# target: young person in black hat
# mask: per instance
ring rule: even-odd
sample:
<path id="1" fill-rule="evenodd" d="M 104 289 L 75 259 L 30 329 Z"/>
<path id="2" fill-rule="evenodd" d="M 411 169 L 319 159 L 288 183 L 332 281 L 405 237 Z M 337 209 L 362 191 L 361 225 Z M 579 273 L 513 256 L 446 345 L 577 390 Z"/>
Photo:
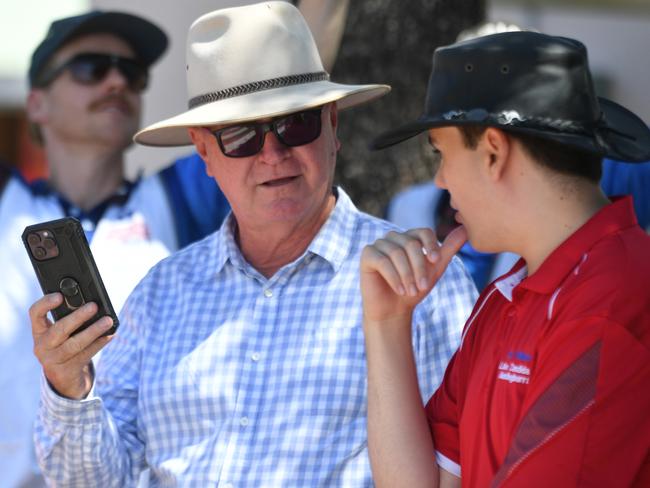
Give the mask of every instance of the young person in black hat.
<path id="1" fill-rule="evenodd" d="M 430 179 L 407 187 L 392 196 L 385 210 L 386 219 L 405 229 L 420 227 L 429 227 L 435 230 L 438 238 L 442 241 L 449 232 L 459 225 L 454 219 L 455 211 L 449 206 L 450 200 L 449 192 L 440 188 Z M 485 286 L 511 268 L 519 257 L 511 253 L 483 253 L 475 250 L 468 241 L 461 248 L 457 254 L 472 277 L 480 292 Z M 523 29 L 517 25 L 500 21 L 485 21 L 471 28 L 461 31 L 456 38 L 455 43 L 481 36 L 503 32 L 519 31 Z"/>
<path id="2" fill-rule="evenodd" d="M 360 264 L 369 385 L 369 450 L 377 486 L 476 486 L 647 486 L 650 481 L 650 330 L 650 239 L 637 224 L 630 197 L 608 200 L 598 186 L 603 156 L 625 161 L 644 161 L 650 157 L 650 130 L 636 116 L 618 104 L 595 97 L 584 46 L 576 40 L 528 32 L 489 35 L 436 50 L 423 114 L 418 120 L 378 137 L 375 148 L 386 147 L 426 131 L 440 166 L 434 181 L 449 192 L 460 226 L 439 246 L 432 231 L 419 229 L 400 234 L 392 232 L 364 250 Z M 425 407 L 419 399 L 410 338 L 412 308 L 431 290 L 444 268 L 468 237 L 474 247 L 484 252 L 513 252 L 523 257 L 512 270 L 483 291 L 465 328 L 461 345 L 447 368 L 442 385 Z"/>
<path id="3" fill-rule="evenodd" d="M 173 251 L 217 228 L 230 207 L 214 182 L 205 173 L 203 162 L 197 157 L 171 165 L 160 173 L 134 182 L 125 181 L 123 164 L 124 154 L 140 124 L 142 94 L 147 85 L 151 65 L 158 60 L 167 47 L 167 37 L 161 29 L 145 19 L 121 12 L 92 11 L 88 13 L 55 21 L 33 54 L 28 76 L 30 87 L 26 106 L 27 116 L 45 152 L 49 173 L 47 180 L 28 182 L 17 172 L 12 172 L 0 189 L 0 265 L 5 278 L 0 285 L 0 372 L 0 477 L 2 486 L 36 486 L 42 482 L 36 468 L 32 437 L 39 396 L 40 366 L 32 354 L 33 345 L 27 310 L 42 293 L 20 238 L 26 225 L 67 216 L 78 217 L 82 223 L 114 306 L 119 310 L 127 295 L 153 264 Z"/>

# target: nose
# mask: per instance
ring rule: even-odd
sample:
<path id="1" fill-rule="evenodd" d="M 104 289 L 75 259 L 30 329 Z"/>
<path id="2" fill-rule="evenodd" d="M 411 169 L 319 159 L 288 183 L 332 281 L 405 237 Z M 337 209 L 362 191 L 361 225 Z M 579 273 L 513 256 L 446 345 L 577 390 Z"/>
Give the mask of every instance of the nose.
<path id="1" fill-rule="evenodd" d="M 268 130 L 264 136 L 263 145 L 259 155 L 262 161 L 268 164 L 276 164 L 281 162 L 288 157 L 289 147 L 284 144 L 280 141 L 272 130 Z"/>
<path id="2" fill-rule="evenodd" d="M 103 82 L 103 84 L 109 87 L 110 91 L 121 91 L 126 89 L 128 85 L 128 81 L 126 78 L 116 66 L 112 66 L 109 70 Z"/>

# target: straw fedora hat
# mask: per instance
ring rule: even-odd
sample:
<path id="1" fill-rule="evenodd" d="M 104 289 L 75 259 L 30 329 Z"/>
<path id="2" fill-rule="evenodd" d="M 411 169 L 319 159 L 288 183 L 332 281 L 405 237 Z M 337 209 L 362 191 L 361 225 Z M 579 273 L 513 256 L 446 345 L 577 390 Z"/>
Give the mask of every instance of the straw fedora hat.
<path id="1" fill-rule="evenodd" d="M 134 140 L 142 145 L 161 146 L 175 146 L 191 144 L 187 127 L 225 125 L 277 116 L 310 108 L 336 101 L 340 110 L 383 96 L 391 89 L 386 85 L 351 85 L 332 83 L 324 69 L 313 37 L 304 19 L 298 10 L 288 2 L 274 1 L 214 11 L 197 19 L 189 29 L 186 52 L 188 111 L 149 126 L 136 134 Z"/>
<path id="2" fill-rule="evenodd" d="M 627 162 L 641 162 L 650 159 L 650 128 L 634 114 L 615 102 L 596 96 L 588 65 L 586 47 L 577 40 L 531 32 L 506 32 L 477 38 L 437 49 L 434 54 L 424 110 L 419 119 L 382 134 L 373 141 L 371 148 L 378 149 L 391 146 L 431 128 L 444 126 L 479 125 L 496 127 L 515 133 L 524 133 L 555 141 L 588 152 Z"/>

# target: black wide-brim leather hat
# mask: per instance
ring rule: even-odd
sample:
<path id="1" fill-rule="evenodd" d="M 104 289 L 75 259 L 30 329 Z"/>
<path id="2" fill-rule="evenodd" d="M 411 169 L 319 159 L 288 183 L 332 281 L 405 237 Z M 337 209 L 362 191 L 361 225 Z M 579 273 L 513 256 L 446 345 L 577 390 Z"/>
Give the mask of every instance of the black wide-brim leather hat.
<path id="1" fill-rule="evenodd" d="M 650 129 L 639 117 L 615 102 L 596 96 L 588 64 L 586 47 L 577 40 L 531 32 L 507 32 L 485 36 L 439 48 L 434 52 L 432 72 L 429 80 L 424 112 L 418 120 L 379 135 L 371 144 L 371 149 L 381 149 L 401 142 L 431 128 L 447 126 L 474 125 L 492 126 L 511 132 L 529 134 L 621 161 L 638 162 L 650 160 Z"/>
<path id="2" fill-rule="evenodd" d="M 52 22 L 46 36 L 33 52 L 28 75 L 30 86 L 37 86 L 38 77 L 49 60 L 58 49 L 73 39 L 85 34 L 104 33 L 110 33 L 125 40 L 133 49 L 138 60 L 148 67 L 158 59 L 166 49 L 168 44 L 168 39 L 164 31 L 154 24 L 140 17 L 122 12 L 94 10 L 84 14 L 60 19 Z"/>

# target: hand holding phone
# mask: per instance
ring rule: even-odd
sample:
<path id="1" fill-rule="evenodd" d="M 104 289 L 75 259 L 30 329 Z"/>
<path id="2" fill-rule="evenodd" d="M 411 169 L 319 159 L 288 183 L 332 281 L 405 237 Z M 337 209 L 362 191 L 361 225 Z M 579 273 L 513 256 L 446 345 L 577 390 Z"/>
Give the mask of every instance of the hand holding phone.
<path id="1" fill-rule="evenodd" d="M 118 321 L 97 269 L 82 228 L 77 219 L 65 218 L 27 227 L 23 233 L 22 238 L 42 289 L 46 296 L 34 303 L 30 309 L 35 354 L 42 366 L 45 374 L 52 387 L 62 396 L 78 399 L 83 398 L 88 394 L 93 382 L 91 358 L 110 341 L 118 325 Z M 55 318 L 54 324 L 47 317 L 48 311 Z"/>
<path id="2" fill-rule="evenodd" d="M 116 331 L 119 322 L 101 278 L 80 222 L 72 216 L 60 219 L 41 223 L 26 227 L 23 233 L 22 238 L 44 294 L 57 292 L 62 293 L 64 299 L 60 306 L 52 311 L 52 315 L 57 321 L 89 302 L 95 302 L 98 306 L 97 313 L 73 332 L 79 333 L 102 316 L 107 315 L 113 319 L 114 327 L 105 334 L 110 335 Z"/>

